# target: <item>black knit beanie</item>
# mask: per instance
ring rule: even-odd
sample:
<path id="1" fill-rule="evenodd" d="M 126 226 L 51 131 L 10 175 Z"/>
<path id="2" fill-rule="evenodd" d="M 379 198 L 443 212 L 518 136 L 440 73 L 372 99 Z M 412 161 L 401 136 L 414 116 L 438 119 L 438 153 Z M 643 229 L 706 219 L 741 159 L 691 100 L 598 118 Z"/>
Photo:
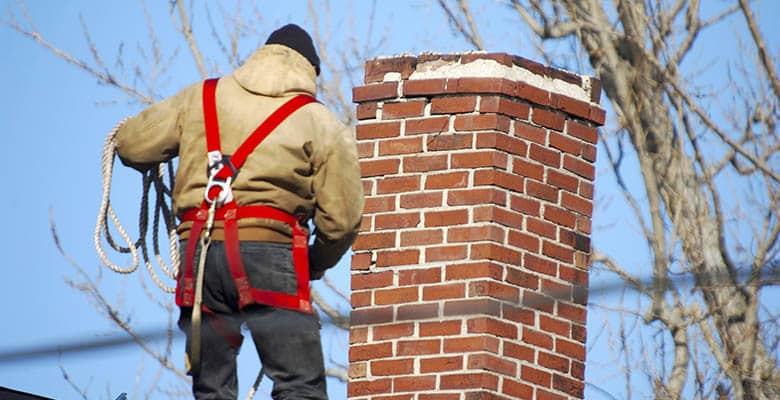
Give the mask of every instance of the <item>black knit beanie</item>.
<path id="1" fill-rule="evenodd" d="M 277 44 L 286 46 L 296 51 L 302 55 L 314 66 L 317 76 L 320 74 L 320 60 L 316 52 L 312 39 L 308 33 L 298 25 L 292 24 L 288 24 L 271 33 L 265 44 Z"/>

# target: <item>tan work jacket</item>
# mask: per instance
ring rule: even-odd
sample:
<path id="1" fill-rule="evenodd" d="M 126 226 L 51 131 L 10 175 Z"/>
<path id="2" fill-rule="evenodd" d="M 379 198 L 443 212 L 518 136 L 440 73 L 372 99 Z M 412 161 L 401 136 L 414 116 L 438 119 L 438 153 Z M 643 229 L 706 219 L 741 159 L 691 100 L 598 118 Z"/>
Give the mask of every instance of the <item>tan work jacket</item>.
<path id="1" fill-rule="evenodd" d="M 354 241 L 359 227 L 364 201 L 353 131 L 342 123 L 322 104 L 312 103 L 298 110 L 280 125 L 247 159 L 231 186 L 238 205 L 265 205 L 275 207 L 295 215 L 312 218 L 316 229 L 316 239 L 311 256 L 312 270 L 321 271 L 334 265 Z M 201 206 L 207 181 L 206 143 L 202 101 L 202 81 L 186 88 L 174 96 L 153 105 L 124 124 L 115 137 L 118 155 L 125 164 L 140 169 L 179 156 L 173 197 L 175 213 L 180 216 L 184 211 Z M 217 113 L 223 154 L 231 154 L 264 119 L 291 97 L 298 94 L 316 95 L 316 77 L 314 68 L 302 55 L 285 46 L 272 44 L 263 46 L 232 74 L 220 79 L 216 92 Z M 291 233 L 286 225 L 272 220 L 246 219 L 239 222 L 239 239 L 279 242 L 291 242 Z M 190 223 L 182 223 L 178 229 L 181 239 L 188 238 Z M 216 225 L 214 238 L 220 240 L 222 226 Z"/>

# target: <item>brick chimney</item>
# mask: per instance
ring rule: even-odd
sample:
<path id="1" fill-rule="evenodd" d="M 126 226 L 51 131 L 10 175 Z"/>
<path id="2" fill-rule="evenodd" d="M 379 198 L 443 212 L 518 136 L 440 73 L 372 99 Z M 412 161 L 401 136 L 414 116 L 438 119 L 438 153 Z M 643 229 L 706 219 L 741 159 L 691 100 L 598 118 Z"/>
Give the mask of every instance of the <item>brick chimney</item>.
<path id="1" fill-rule="evenodd" d="M 584 391 L 587 286 L 597 129 L 605 121 L 605 112 L 599 105 L 601 87 L 599 80 L 552 68 L 509 54 L 470 53 L 445 55 L 429 54 L 376 59 L 366 62 L 365 85 L 353 89 L 359 123 L 356 128 L 366 201 L 362 232 L 355 243 L 352 264 L 352 313 L 350 338 L 348 398 L 355 400 L 581 399 Z"/>

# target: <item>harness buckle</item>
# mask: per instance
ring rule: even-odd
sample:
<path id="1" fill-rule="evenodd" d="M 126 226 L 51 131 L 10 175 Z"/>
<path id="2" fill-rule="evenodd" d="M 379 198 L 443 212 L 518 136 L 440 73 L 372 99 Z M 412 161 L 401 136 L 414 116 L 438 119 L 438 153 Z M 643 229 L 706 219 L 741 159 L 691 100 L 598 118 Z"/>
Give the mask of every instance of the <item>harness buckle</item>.
<path id="1" fill-rule="evenodd" d="M 208 182 L 206 186 L 204 195 L 205 201 L 209 204 L 216 203 L 220 205 L 228 203 L 234 200 L 231 186 L 232 178 L 236 175 L 237 170 L 230 161 L 230 155 L 223 155 L 220 151 L 216 150 L 207 153 L 208 164 L 207 169 Z M 226 167 L 231 171 L 231 175 L 226 178 L 218 177 L 219 172 Z"/>

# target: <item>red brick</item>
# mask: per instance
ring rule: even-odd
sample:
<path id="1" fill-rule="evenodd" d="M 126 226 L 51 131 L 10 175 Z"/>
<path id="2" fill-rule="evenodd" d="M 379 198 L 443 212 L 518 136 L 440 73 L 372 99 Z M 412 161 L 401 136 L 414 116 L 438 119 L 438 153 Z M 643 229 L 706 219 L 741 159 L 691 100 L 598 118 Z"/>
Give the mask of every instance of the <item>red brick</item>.
<path id="1" fill-rule="evenodd" d="M 535 126 L 525 123 L 517 122 L 514 126 L 514 135 L 521 138 L 537 143 L 541 145 L 546 145 L 547 131 L 543 128 Z"/>
<path id="2" fill-rule="evenodd" d="M 419 376 L 399 377 L 393 379 L 393 392 L 412 392 L 430 390 L 435 389 L 437 377 L 434 374 L 429 376 Z"/>
<path id="3" fill-rule="evenodd" d="M 463 245 L 457 245 L 453 246 L 447 246 L 429 247 L 425 249 L 425 262 L 452 261 L 465 259 L 467 256 L 467 246 Z"/>
<path id="4" fill-rule="evenodd" d="M 370 84 L 353 88 L 353 102 L 357 103 L 374 100 L 380 100 L 392 98 L 396 98 L 398 95 L 398 82 L 385 82 L 387 83 Z"/>
<path id="5" fill-rule="evenodd" d="M 414 323 L 401 323 L 403 324 L 383 325 L 372 327 L 372 340 L 376 342 L 401 338 L 411 336 L 414 334 Z"/>
<path id="6" fill-rule="evenodd" d="M 606 111 L 598 106 L 591 105 L 589 113 L 589 120 L 599 125 L 604 125 L 606 118 Z"/>
<path id="7" fill-rule="evenodd" d="M 523 215 L 507 209 L 494 206 L 485 206 L 474 209 L 473 214 L 473 219 L 475 223 L 482 222 L 494 222 L 511 228 L 520 229 L 522 228 L 523 220 L 524 219 Z"/>
<path id="8" fill-rule="evenodd" d="M 368 327 L 350 327 L 350 335 L 349 342 L 350 344 L 363 343 L 367 342 L 368 331 Z"/>
<path id="9" fill-rule="evenodd" d="M 591 182 L 581 182 L 579 191 L 579 195 L 586 199 L 591 200 L 593 200 L 594 196 L 594 184 Z"/>
<path id="10" fill-rule="evenodd" d="M 427 147 L 428 151 L 447 151 L 467 149 L 472 148 L 474 135 L 469 133 L 454 133 L 452 134 L 446 134 L 434 135 L 427 140 Z"/>
<path id="11" fill-rule="evenodd" d="M 384 159 L 380 160 L 364 160 L 360 162 L 361 173 L 363 178 L 370 177 L 396 174 L 399 172 L 400 160 L 398 159 Z"/>
<path id="12" fill-rule="evenodd" d="M 377 230 L 398 229 L 403 228 L 417 227 L 421 221 L 421 217 L 419 212 L 408 212 L 404 213 L 381 214 L 374 217 L 375 225 L 374 229 Z"/>
<path id="13" fill-rule="evenodd" d="M 351 264 L 351 270 L 365 270 L 369 269 L 372 264 L 372 257 L 371 253 L 366 252 L 364 253 L 354 253 L 352 257 Z"/>
<path id="14" fill-rule="evenodd" d="M 521 368 L 520 377 L 524 380 L 545 387 L 551 387 L 551 383 L 552 377 L 550 373 L 532 367 L 524 363 Z"/>
<path id="15" fill-rule="evenodd" d="M 536 218 L 530 217 L 525 218 L 526 224 L 526 229 L 527 231 L 535 234 L 544 236 L 548 238 L 555 239 L 557 234 L 557 227 L 553 224 Z"/>
<path id="16" fill-rule="evenodd" d="M 524 186 L 523 184 L 524 180 L 521 176 L 510 174 L 499 170 L 491 169 L 487 169 L 485 170 L 477 170 L 474 174 L 474 186 L 496 186 L 511 190 L 512 191 L 522 193 Z"/>
<path id="17" fill-rule="evenodd" d="M 421 181 L 420 176 L 403 176 L 399 177 L 391 177 L 377 180 L 377 194 L 384 194 L 406 192 L 416 191 L 420 190 Z"/>
<path id="18" fill-rule="evenodd" d="M 350 296 L 350 301 L 351 305 L 355 308 L 365 307 L 371 305 L 372 294 L 373 292 L 369 290 L 365 291 L 353 291 Z"/>
<path id="19" fill-rule="evenodd" d="M 375 307 L 369 308 L 356 309 L 351 312 L 350 319 L 351 324 L 356 325 L 366 325 L 386 323 L 393 321 L 393 311 L 392 307 Z"/>
<path id="20" fill-rule="evenodd" d="M 356 118 L 359 120 L 372 119 L 376 119 L 377 115 L 378 107 L 378 102 L 371 102 L 369 103 L 364 103 L 358 104 L 356 111 Z"/>
<path id="21" fill-rule="evenodd" d="M 372 359 L 389 357 L 393 355 L 392 349 L 392 345 L 390 342 L 361 345 L 351 345 L 349 351 L 349 362 L 370 360 Z"/>
<path id="22" fill-rule="evenodd" d="M 418 61 L 416 57 L 408 56 L 398 56 L 400 57 L 384 58 L 379 58 L 367 61 L 365 64 L 365 83 L 382 82 L 387 72 L 393 72 L 400 73 L 402 79 L 408 78 L 414 71 Z"/>
<path id="23" fill-rule="evenodd" d="M 395 232 L 383 232 L 379 233 L 364 233 L 358 236 L 353 246 L 353 250 L 365 250 L 385 248 L 393 248 L 396 244 Z"/>
<path id="24" fill-rule="evenodd" d="M 417 101 L 395 102 L 385 102 L 382 108 L 382 119 L 393 119 L 422 116 L 423 114 L 426 103 L 424 100 L 415 100 Z"/>
<path id="25" fill-rule="evenodd" d="M 434 336 L 447 336 L 460 335 L 462 332 L 461 328 L 462 322 L 459 318 L 458 320 L 428 322 L 421 322 L 419 325 L 419 334 L 421 337 Z"/>
<path id="26" fill-rule="evenodd" d="M 571 337 L 576 341 L 577 341 L 584 344 L 587 336 L 587 331 L 584 325 L 582 325 L 572 324 Z"/>
<path id="27" fill-rule="evenodd" d="M 498 264 L 491 262 L 474 262 L 476 263 L 456 264 L 447 266 L 446 273 L 446 280 L 455 280 L 481 278 L 490 278 L 498 280 L 502 278 L 503 274 L 503 268 Z"/>
<path id="28" fill-rule="evenodd" d="M 405 287 L 381 290 L 376 290 L 374 293 L 374 302 L 378 305 L 383 305 L 405 303 L 415 302 L 419 300 L 419 292 L 418 287 L 414 286 L 409 287 Z"/>
<path id="29" fill-rule="evenodd" d="M 586 310 L 584 306 L 577 306 L 564 303 L 559 303 L 557 309 L 556 315 L 560 317 L 571 321 L 580 324 L 585 324 L 586 320 Z"/>
<path id="30" fill-rule="evenodd" d="M 447 200 L 447 204 L 451 206 L 466 205 L 491 204 L 506 205 L 506 193 L 495 189 L 465 189 L 463 190 L 452 190 L 448 192 Z"/>
<path id="31" fill-rule="evenodd" d="M 530 289 L 537 289 L 539 284 L 539 278 L 535 275 L 529 273 L 517 268 L 509 268 L 507 272 L 507 276 L 506 278 L 507 282 L 521 286 Z"/>
<path id="32" fill-rule="evenodd" d="M 361 123 L 355 126 L 357 141 L 371 139 L 388 138 L 400 136 L 401 122 L 396 121 L 394 122 L 383 122 Z"/>
<path id="33" fill-rule="evenodd" d="M 570 228 L 574 228 L 576 219 L 576 217 L 571 211 L 561 208 L 549 205 L 546 205 L 544 209 L 544 218 L 549 221 L 554 223 L 560 225 Z"/>
<path id="34" fill-rule="evenodd" d="M 483 370 L 490 371 L 509 376 L 516 376 L 517 366 L 515 362 L 488 354 L 473 354 L 468 356 L 467 363 L 467 368 L 470 370 Z"/>
<path id="35" fill-rule="evenodd" d="M 400 200 L 400 204 L 401 208 L 405 209 L 428 208 L 440 207 L 443 202 L 443 192 L 427 192 L 425 193 L 417 193 L 401 195 Z"/>
<path id="36" fill-rule="evenodd" d="M 468 172 L 451 172 L 447 173 L 443 173 L 434 175 L 426 175 L 425 188 L 427 190 L 462 188 L 468 187 L 469 181 L 469 176 Z"/>
<path id="37" fill-rule="evenodd" d="M 563 167 L 567 170 L 585 178 L 591 181 L 593 181 L 595 177 L 595 167 L 591 164 L 569 155 L 565 155 L 563 163 Z"/>
<path id="38" fill-rule="evenodd" d="M 480 260 L 484 259 L 496 261 L 512 265 L 519 265 L 521 262 L 521 253 L 517 251 L 492 243 L 471 244 L 471 260 Z"/>
<path id="39" fill-rule="evenodd" d="M 536 322 L 536 311 L 522 306 L 516 307 L 505 302 L 502 306 L 502 319 L 515 322 L 521 325 L 534 326 Z M 516 337 L 511 339 L 517 339 Z"/>
<path id="40" fill-rule="evenodd" d="M 475 61 L 484 60 L 492 60 L 500 64 L 508 67 L 512 67 L 513 63 L 513 56 L 509 55 L 505 53 L 467 53 L 461 55 L 460 60 L 461 64 L 467 64 Z"/>
<path id="41" fill-rule="evenodd" d="M 436 116 L 438 117 L 433 117 L 414 119 L 409 119 L 405 120 L 405 135 L 411 135 L 425 133 L 434 133 L 447 132 L 449 129 L 449 116 Z"/>
<path id="42" fill-rule="evenodd" d="M 448 157 L 445 153 L 440 155 L 429 155 L 425 156 L 421 155 L 417 155 L 407 156 L 403 158 L 403 171 L 406 173 L 421 172 L 426 172 L 444 170 L 448 169 Z"/>
<path id="43" fill-rule="evenodd" d="M 447 79 L 430 79 L 428 80 L 408 80 L 403 82 L 402 91 L 404 96 L 410 96 L 431 95 L 444 93 L 446 89 Z"/>
<path id="44" fill-rule="evenodd" d="M 537 356 L 537 365 L 550 369 L 556 370 L 565 373 L 569 373 L 569 360 L 565 358 L 549 353 L 542 351 L 540 351 Z"/>
<path id="45" fill-rule="evenodd" d="M 411 138 L 403 138 L 384 140 L 379 143 L 379 156 L 397 155 L 420 153 L 423 149 L 422 137 L 415 137 Z"/>
<path id="46" fill-rule="evenodd" d="M 521 345 L 508 341 L 504 341 L 503 346 L 503 351 L 502 355 L 517 359 L 522 361 L 533 362 L 535 361 L 535 351 L 533 347 Z"/>
<path id="47" fill-rule="evenodd" d="M 555 300 L 546 296 L 528 290 L 524 290 L 523 296 L 522 305 L 528 308 L 541 311 L 548 313 L 553 313 L 554 306 L 555 304 Z"/>
<path id="48" fill-rule="evenodd" d="M 444 357 L 424 358 L 420 359 L 420 373 L 440 372 L 461 370 L 463 367 L 463 356 L 446 356 Z"/>
<path id="49" fill-rule="evenodd" d="M 577 379 L 584 381 L 585 379 L 585 364 L 577 361 L 572 361 L 571 364 L 570 369 L 571 367 L 571 373 L 570 371 L 571 376 Z"/>
<path id="50" fill-rule="evenodd" d="M 582 398 L 584 394 L 584 382 L 565 377 L 559 374 L 555 374 L 553 377 L 553 388 L 560 391 L 568 394 L 577 398 Z"/>
<path id="51" fill-rule="evenodd" d="M 434 244 L 441 244 L 443 241 L 443 231 L 440 229 L 426 229 L 422 230 L 406 231 L 401 232 L 400 246 L 414 246 Z"/>
<path id="52" fill-rule="evenodd" d="M 392 379 L 379 379 L 377 380 L 372 380 L 368 381 L 364 380 L 352 380 L 347 383 L 347 393 L 349 397 L 365 396 L 370 395 L 388 393 L 391 391 L 392 385 Z"/>
<path id="53" fill-rule="evenodd" d="M 490 225 L 484 226 L 469 227 L 455 228 L 448 229 L 447 240 L 450 243 L 470 242 L 487 240 L 499 243 L 503 243 L 505 234 L 504 229 Z"/>
<path id="54" fill-rule="evenodd" d="M 373 158 L 374 154 L 375 142 L 373 141 L 365 141 L 357 143 L 358 157 L 361 159 Z"/>
<path id="55" fill-rule="evenodd" d="M 377 197 L 369 197 L 365 199 L 364 215 L 385 212 L 394 211 L 396 202 L 396 196 L 381 196 Z"/>
<path id="56" fill-rule="evenodd" d="M 492 148 L 504 151 L 514 155 L 525 157 L 527 150 L 527 146 L 524 141 L 502 133 L 492 132 L 485 132 L 477 134 L 477 139 L 476 148 Z"/>
<path id="57" fill-rule="evenodd" d="M 571 323 L 567 321 L 559 319 L 544 315 L 539 315 L 539 327 L 544 331 L 566 337 L 569 336 L 571 328 Z M 556 339 L 556 352 L 561 353 L 558 349 L 558 339 Z"/>
<path id="58" fill-rule="evenodd" d="M 541 206 L 540 202 L 534 199 L 529 198 L 522 196 L 511 196 L 510 207 L 513 211 L 517 211 L 524 215 L 531 216 L 539 216 Z"/>
<path id="59" fill-rule="evenodd" d="M 547 177 L 545 183 L 556 187 L 562 189 L 566 190 L 572 193 L 577 193 L 580 180 L 577 178 L 570 175 L 564 174 L 552 169 L 547 170 Z"/>
<path id="60" fill-rule="evenodd" d="M 468 297 L 474 297 L 485 296 L 503 300 L 517 302 L 519 299 L 519 289 L 513 286 L 507 285 L 506 284 L 490 280 L 481 280 L 479 281 L 473 281 L 469 283 L 468 292 Z"/>
<path id="61" fill-rule="evenodd" d="M 441 276 L 442 274 L 441 267 L 434 267 L 432 268 L 421 268 L 402 270 L 398 272 L 398 284 L 402 286 L 411 285 L 418 285 L 436 283 L 441 282 Z"/>
<path id="62" fill-rule="evenodd" d="M 479 111 L 486 113 L 498 113 L 521 119 L 527 120 L 530 112 L 530 107 L 527 103 L 514 101 L 504 97 L 494 96 L 485 96 L 481 98 L 480 103 Z"/>
<path id="63" fill-rule="evenodd" d="M 531 386 L 508 379 L 504 378 L 502 388 L 502 393 L 511 396 L 516 399 L 529 399 L 533 398 L 533 387 Z"/>
<path id="64" fill-rule="evenodd" d="M 490 151 L 477 151 L 465 153 L 456 153 L 451 155 L 451 168 L 475 168 L 492 167 L 505 169 L 507 166 L 508 158 L 507 154 L 492 150 Z"/>
<path id="65" fill-rule="evenodd" d="M 459 298 L 464 298 L 466 292 L 464 283 L 452 283 L 448 284 L 443 284 L 423 287 L 423 293 L 422 300 L 426 301 Z"/>
<path id="66" fill-rule="evenodd" d="M 479 388 L 484 389 L 497 390 L 498 384 L 498 377 L 494 375 L 486 373 L 458 373 L 460 374 L 444 375 L 440 376 L 440 381 L 439 388 L 442 390 L 465 389 L 474 389 Z"/>
<path id="67" fill-rule="evenodd" d="M 552 107 L 565 112 L 571 115 L 582 118 L 589 118 L 590 112 L 590 103 L 568 97 L 564 95 L 553 93 L 550 98 Z"/>
<path id="68" fill-rule="evenodd" d="M 526 182 L 526 194 L 534 197 L 554 203 L 558 203 L 558 189 L 552 186 L 534 181 L 530 180 Z"/>
<path id="69" fill-rule="evenodd" d="M 377 253 L 377 258 L 376 263 L 377 267 L 397 266 L 404 265 L 415 265 L 419 263 L 419 250 L 414 249 L 411 250 L 381 251 Z"/>
<path id="70" fill-rule="evenodd" d="M 559 168 L 561 164 L 561 153 L 556 150 L 545 148 L 536 144 L 532 144 L 529 149 L 529 154 L 530 158 L 537 161 L 554 168 Z"/>
<path id="71" fill-rule="evenodd" d="M 542 254 L 556 259 L 566 263 L 572 263 L 573 261 L 574 254 L 573 250 L 563 247 L 551 242 L 545 240 L 542 244 Z"/>
<path id="72" fill-rule="evenodd" d="M 514 340 L 518 340 L 518 330 L 516 325 L 491 318 L 475 318 L 467 321 L 467 332 L 471 334 L 487 333 L 495 336 Z"/>
<path id="73" fill-rule="evenodd" d="M 569 138 L 561 134 L 554 132 L 550 132 L 550 146 L 557 149 L 570 154 L 577 156 L 581 155 L 584 144 L 578 141 Z"/>
<path id="74" fill-rule="evenodd" d="M 469 217 L 467 209 L 458 209 L 457 210 L 435 211 L 425 212 L 424 217 L 424 227 L 433 227 L 450 226 L 466 224 Z"/>
<path id="75" fill-rule="evenodd" d="M 396 356 L 413 355 L 436 354 L 441 352 L 441 339 L 418 339 L 416 340 L 398 340 L 396 347 Z"/>
<path id="76" fill-rule="evenodd" d="M 588 217 L 592 216 L 593 209 L 593 205 L 591 201 L 586 200 L 574 195 L 565 192 L 561 194 L 561 203 L 564 207 L 568 209 L 579 213 Z"/>
<path id="77" fill-rule="evenodd" d="M 514 158 L 512 172 L 517 175 L 541 181 L 544 179 L 544 165 L 534 162 L 532 162 L 522 158 Z"/>
<path id="78" fill-rule="evenodd" d="M 446 353 L 452 353 L 459 354 L 473 352 L 479 352 L 486 351 L 491 353 L 498 354 L 500 343 L 497 338 L 484 335 L 479 335 L 476 336 L 445 338 L 443 344 L 443 351 Z"/>
<path id="79" fill-rule="evenodd" d="M 572 136 L 586 141 L 587 142 L 592 144 L 596 144 L 598 140 L 598 133 L 597 128 L 588 126 L 575 121 L 570 120 L 567 125 L 567 133 Z"/>
<path id="80" fill-rule="evenodd" d="M 439 317 L 439 303 L 426 303 L 424 304 L 412 304 L 399 306 L 397 312 L 397 320 L 401 321 L 408 320 L 419 321 L 417 320 Z"/>
<path id="81" fill-rule="evenodd" d="M 482 298 L 476 298 L 478 299 L 458 300 L 450 300 L 445 302 L 444 308 L 443 312 L 445 316 L 461 316 L 485 314 L 495 316 L 500 316 L 500 304 L 497 300 Z"/>
<path id="82" fill-rule="evenodd" d="M 455 86 L 452 90 L 458 93 L 475 93 L 504 94 L 513 95 L 514 83 L 508 79 L 487 77 L 466 77 L 464 78 L 460 78 L 455 81 Z M 449 80 L 449 86 L 453 87 L 453 80 Z"/>
<path id="83" fill-rule="evenodd" d="M 540 388 L 537 388 L 534 400 L 569 400 L 569 397 L 554 393 L 545 390 Z"/>
<path id="84" fill-rule="evenodd" d="M 513 230 L 510 230 L 508 234 L 507 244 L 538 254 L 540 251 L 540 243 L 539 238 L 525 233 Z"/>
<path id="85" fill-rule="evenodd" d="M 532 113 L 532 121 L 542 126 L 562 132 L 565 126 L 565 116 L 559 112 L 548 110 L 547 109 L 534 107 Z"/>
<path id="86" fill-rule="evenodd" d="M 448 114 L 473 112 L 475 110 L 477 97 L 471 96 L 447 96 L 445 97 L 436 97 L 431 100 L 431 114 Z"/>
<path id="87" fill-rule="evenodd" d="M 506 116 L 495 114 L 471 114 L 467 115 L 459 115 L 455 117 L 454 124 L 454 129 L 457 131 L 470 131 L 491 130 L 495 130 L 503 132 L 509 132 L 510 120 Z"/>
<path id="88" fill-rule="evenodd" d="M 405 358 L 401 359 L 381 360 L 375 360 L 370 362 L 370 370 L 372 375 L 377 376 L 387 376 L 394 375 L 409 374 L 414 371 L 414 358 Z"/>
<path id="89" fill-rule="evenodd" d="M 560 268 L 560 278 L 566 281 L 582 287 L 587 287 L 589 280 L 588 272 L 586 271 L 580 270 L 562 265 Z"/>
<path id="90" fill-rule="evenodd" d="M 555 343 L 555 350 L 558 354 L 562 354 L 577 360 L 584 361 L 586 356 L 586 349 L 584 344 L 580 343 L 559 338 L 556 338 Z"/>
<path id="91" fill-rule="evenodd" d="M 356 290 L 389 287 L 393 282 L 393 271 L 385 271 L 383 272 L 375 272 L 363 274 L 353 274 L 351 278 L 351 289 Z"/>
<path id="92" fill-rule="evenodd" d="M 550 92 L 544 90 L 527 84 L 523 82 L 516 82 L 515 96 L 532 102 L 544 106 L 550 105 Z"/>

